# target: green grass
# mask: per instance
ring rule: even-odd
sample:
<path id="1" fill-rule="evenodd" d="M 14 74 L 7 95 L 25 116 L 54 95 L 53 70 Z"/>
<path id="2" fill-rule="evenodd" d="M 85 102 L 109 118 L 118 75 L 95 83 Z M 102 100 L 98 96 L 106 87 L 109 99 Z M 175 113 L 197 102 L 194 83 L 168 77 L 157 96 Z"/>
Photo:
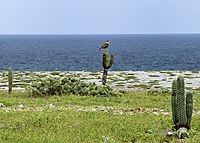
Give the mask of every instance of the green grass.
<path id="1" fill-rule="evenodd" d="M 158 75 L 149 75 L 149 77 L 161 77 Z"/>
<path id="2" fill-rule="evenodd" d="M 137 79 L 137 77 L 133 75 L 129 75 L 125 77 L 125 80 Z"/>
<path id="3" fill-rule="evenodd" d="M 92 76 L 98 76 L 102 74 L 99 72 L 92 72 L 88 74 Z"/>
<path id="4" fill-rule="evenodd" d="M 184 76 L 184 78 L 192 79 L 196 78 L 189 75 L 185 75 L 187 76 Z"/>
<path id="5" fill-rule="evenodd" d="M 93 96 L 76 96 L 72 95 L 62 96 L 54 96 L 46 98 L 29 98 L 26 93 L 15 93 L 10 95 L 4 94 L 0 95 L 0 99 L 1 103 L 3 103 L 8 106 L 12 106 L 17 105 L 22 103 L 28 106 L 35 106 L 33 107 L 40 106 L 45 106 L 52 103 L 58 106 L 76 105 L 87 106 L 111 106 L 117 108 L 135 108 L 139 107 L 146 108 L 158 108 L 163 109 L 169 111 L 170 100 L 170 96 L 166 95 L 168 94 L 157 93 L 152 96 L 147 92 L 143 92 L 141 91 L 139 92 L 129 92 L 122 96 L 118 97 L 113 97 Z"/>
<path id="6" fill-rule="evenodd" d="M 108 80 L 111 80 L 113 82 L 124 81 L 124 79 L 113 78 L 109 78 L 108 76 Z"/>
<path id="7" fill-rule="evenodd" d="M 16 142 L 32 143 L 55 142 L 64 143 L 73 142 L 83 142 L 87 143 L 94 142 L 106 142 L 106 140 L 109 142 L 136 142 L 134 141 L 143 142 L 159 142 L 165 140 L 165 136 L 160 132 L 170 126 L 170 122 L 169 117 L 152 115 L 152 114 L 126 115 L 115 115 L 108 113 L 87 112 L 67 111 L 62 111 L 46 110 L 48 111 L 32 112 L 29 111 L 25 112 L 11 112 L 7 113 L 3 112 L 0 117 L 1 123 L 0 132 L 1 130 L 0 141 L 5 143 Z M 152 134 L 145 133 L 147 129 L 152 129 Z M 161 124 L 165 123 L 166 127 Z M 140 122 L 143 121 L 143 123 Z"/>
<path id="8" fill-rule="evenodd" d="M 19 92 L 9 95 L 5 93 L 0 93 L 0 102 L 6 105 L 7 108 L 14 109 L 7 112 L 5 108 L 0 108 L 0 142 L 5 143 L 19 142 L 20 143 L 44 143 L 42 142 L 53 143 L 57 142 L 62 143 L 86 142 L 84 143 L 109 142 L 119 143 L 126 142 L 124 143 L 139 142 L 143 143 L 174 142 L 178 140 L 168 138 L 165 134 L 167 130 L 173 126 L 172 121 L 170 103 L 170 94 L 168 91 L 160 90 L 154 91 L 135 91 L 129 92 L 120 97 L 105 97 L 101 96 L 97 97 L 89 96 L 77 96 L 73 95 L 59 96 L 54 96 L 46 98 L 29 98 L 27 93 L 21 93 Z M 193 131 L 190 131 L 190 138 L 183 140 L 187 142 L 200 142 L 200 130 L 199 126 L 200 122 L 200 115 L 194 114 L 192 122 L 192 127 Z M 73 109 L 69 110 L 65 109 L 67 107 L 74 107 L 78 106 L 82 108 L 92 108 L 103 107 L 112 108 L 111 112 L 99 111 L 82 111 Z M 194 91 L 194 111 L 200 111 L 200 91 Z M 113 111 L 117 110 L 121 110 L 125 111 L 130 108 L 143 109 L 149 109 L 143 111 L 133 112 L 130 114 L 122 114 Z M 165 115 L 161 114 L 157 115 L 147 111 L 151 111 L 155 109 L 158 110 L 163 110 L 171 114 Z M 24 104 L 25 109 L 21 111 L 17 110 L 19 104 Z M 28 110 L 38 107 L 43 109 L 42 111 Z M 46 106 L 50 104 L 56 105 L 51 109 Z"/>
<path id="9" fill-rule="evenodd" d="M 152 88 L 145 84 L 136 84 L 134 85 L 133 86 L 133 87 L 138 88 L 147 89 Z"/>

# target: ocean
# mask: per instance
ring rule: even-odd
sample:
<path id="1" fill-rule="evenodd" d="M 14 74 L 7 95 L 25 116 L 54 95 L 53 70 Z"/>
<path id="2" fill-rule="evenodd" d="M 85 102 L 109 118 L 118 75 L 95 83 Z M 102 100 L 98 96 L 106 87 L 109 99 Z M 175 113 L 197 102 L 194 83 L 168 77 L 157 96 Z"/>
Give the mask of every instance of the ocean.
<path id="1" fill-rule="evenodd" d="M 98 50 L 103 43 L 107 40 L 110 40 L 110 45 L 108 48 L 109 54 L 114 53 L 115 57 L 114 63 L 110 70 L 117 71 L 122 71 L 135 70 L 139 71 L 154 70 L 200 70 L 200 34 L 134 34 L 132 35 L 0 35 L 0 70 L 6 70 L 9 68 L 19 71 L 98 71 L 103 69 L 102 64 L 102 57 L 103 51 Z"/>

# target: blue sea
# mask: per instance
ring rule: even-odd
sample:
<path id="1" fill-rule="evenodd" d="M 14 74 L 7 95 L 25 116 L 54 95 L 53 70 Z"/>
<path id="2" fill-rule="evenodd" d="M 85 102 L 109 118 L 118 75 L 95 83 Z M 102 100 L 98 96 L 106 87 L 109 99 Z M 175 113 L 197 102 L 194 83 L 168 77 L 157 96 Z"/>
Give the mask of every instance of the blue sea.
<path id="1" fill-rule="evenodd" d="M 122 71 L 129 70 L 191 70 L 200 70 L 200 34 L 134 34 L 132 35 L 0 35 L 0 70 L 6 70 L 9 68 L 19 71 L 93 71 L 102 70 L 102 55 L 103 51 L 98 50 L 103 43 L 107 40 L 110 40 L 109 53 L 114 53 L 115 57 L 114 63 L 110 70 L 118 70 Z"/>

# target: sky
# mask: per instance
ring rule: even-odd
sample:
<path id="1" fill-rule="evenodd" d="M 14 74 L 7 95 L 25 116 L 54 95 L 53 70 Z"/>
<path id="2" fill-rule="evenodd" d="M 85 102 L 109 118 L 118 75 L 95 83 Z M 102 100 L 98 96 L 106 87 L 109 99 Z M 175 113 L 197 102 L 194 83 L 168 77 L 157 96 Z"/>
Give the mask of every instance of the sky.
<path id="1" fill-rule="evenodd" d="M 154 34 L 177 33 L 200 33 L 200 0 L 0 0 L 0 34 Z"/>

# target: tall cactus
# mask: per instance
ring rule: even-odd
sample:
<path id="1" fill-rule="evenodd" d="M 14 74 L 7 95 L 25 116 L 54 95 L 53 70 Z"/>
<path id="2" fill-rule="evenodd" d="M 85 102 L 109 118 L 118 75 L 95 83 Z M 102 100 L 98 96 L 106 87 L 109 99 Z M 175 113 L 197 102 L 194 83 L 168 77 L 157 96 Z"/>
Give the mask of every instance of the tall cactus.
<path id="1" fill-rule="evenodd" d="M 111 54 L 110 59 L 110 61 L 108 55 L 108 51 L 105 51 L 103 54 L 102 60 L 102 64 L 104 69 L 102 79 L 102 84 L 105 85 L 107 81 L 107 77 L 108 69 L 112 66 L 114 59 L 114 54 Z"/>
<path id="2" fill-rule="evenodd" d="M 191 92 L 188 92 L 185 96 L 185 89 L 184 78 L 180 76 L 176 79 L 178 80 L 174 80 L 172 84 L 172 95 L 171 99 L 172 111 L 173 121 L 177 130 L 179 130 L 179 138 L 188 137 L 188 133 L 187 130 L 188 128 L 189 130 L 192 117 L 193 103 L 193 96 Z"/>
<path id="3" fill-rule="evenodd" d="M 177 99 L 177 95 L 176 97 L 177 93 L 177 82 L 175 79 L 172 84 L 172 95 L 171 99 L 172 111 L 173 121 L 176 126 L 178 122 L 177 111 L 177 101 L 176 103 Z"/>
<path id="4" fill-rule="evenodd" d="M 185 91 L 184 78 L 180 76 L 179 76 L 177 80 L 177 111 L 180 111 L 178 112 L 177 113 L 179 121 L 179 126 L 185 126 L 187 122 L 186 113 L 186 106 Z"/>
<path id="5" fill-rule="evenodd" d="M 190 128 L 190 126 L 192 118 L 193 104 L 193 96 L 191 92 L 188 92 L 186 95 L 186 109 L 187 123 L 187 127 Z"/>
<path id="6" fill-rule="evenodd" d="M 10 67 L 8 70 L 8 93 L 10 94 L 12 92 L 12 88 L 13 76 L 12 69 Z"/>

